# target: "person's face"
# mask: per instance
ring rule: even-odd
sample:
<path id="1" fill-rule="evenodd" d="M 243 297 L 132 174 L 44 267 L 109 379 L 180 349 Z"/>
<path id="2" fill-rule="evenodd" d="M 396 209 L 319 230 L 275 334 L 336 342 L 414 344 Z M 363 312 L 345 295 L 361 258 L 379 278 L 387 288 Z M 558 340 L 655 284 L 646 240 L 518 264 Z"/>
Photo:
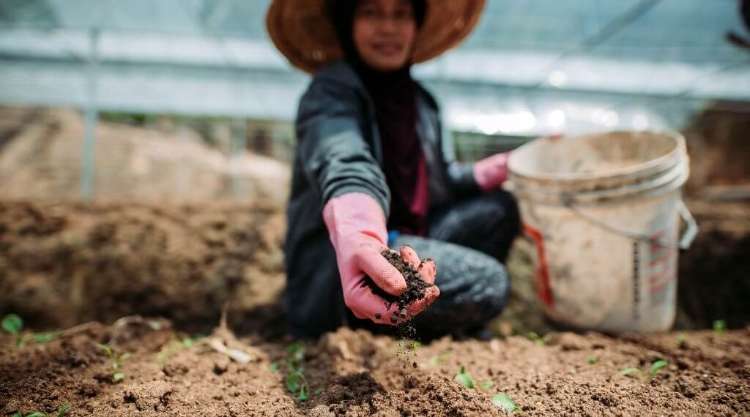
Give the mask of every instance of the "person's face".
<path id="1" fill-rule="evenodd" d="M 412 4 L 410 0 L 360 0 L 355 11 L 353 26 L 353 39 L 356 49 L 364 63 L 374 69 L 386 72 L 400 69 L 410 61 L 417 30 Z"/>

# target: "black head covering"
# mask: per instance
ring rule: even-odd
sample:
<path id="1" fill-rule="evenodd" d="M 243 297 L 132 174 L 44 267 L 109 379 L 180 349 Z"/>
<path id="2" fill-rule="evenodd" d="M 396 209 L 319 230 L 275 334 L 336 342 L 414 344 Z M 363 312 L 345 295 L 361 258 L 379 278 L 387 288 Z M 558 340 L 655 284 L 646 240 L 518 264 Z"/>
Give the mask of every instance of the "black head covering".
<path id="1" fill-rule="evenodd" d="M 361 79 L 373 102 L 383 150 L 383 168 L 391 194 L 391 203 L 388 227 L 404 232 L 421 235 L 426 234 L 426 207 L 416 208 L 414 202 L 418 186 L 424 186 L 427 181 L 418 181 L 420 175 L 425 175 L 424 158 L 416 129 L 417 119 L 417 109 L 416 105 L 417 87 L 410 73 L 412 63 L 408 62 L 400 69 L 390 72 L 382 72 L 369 67 L 360 57 L 353 40 L 353 22 L 358 0 L 328 0 L 329 14 L 330 15 L 346 60 L 350 63 Z M 427 11 L 426 0 L 411 0 L 415 21 L 418 28 L 422 25 Z M 419 195 L 426 195 L 426 189 Z"/>

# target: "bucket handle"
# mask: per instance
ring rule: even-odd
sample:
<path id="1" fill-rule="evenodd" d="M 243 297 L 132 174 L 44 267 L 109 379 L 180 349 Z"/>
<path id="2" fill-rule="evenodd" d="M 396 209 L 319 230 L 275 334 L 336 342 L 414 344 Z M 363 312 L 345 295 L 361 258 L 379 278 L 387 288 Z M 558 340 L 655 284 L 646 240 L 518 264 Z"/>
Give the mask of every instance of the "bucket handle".
<path id="1" fill-rule="evenodd" d="M 571 200 L 567 200 L 564 204 L 568 209 L 579 217 L 596 226 L 612 233 L 638 241 L 643 241 L 658 245 L 662 247 L 673 247 L 675 246 L 663 243 L 658 239 L 645 234 L 630 232 L 610 225 L 583 212 L 574 205 Z M 686 227 L 679 240 L 677 249 L 688 250 L 698 233 L 699 229 L 696 221 L 682 200 L 680 200 L 677 207 L 681 220 L 685 223 Z"/>

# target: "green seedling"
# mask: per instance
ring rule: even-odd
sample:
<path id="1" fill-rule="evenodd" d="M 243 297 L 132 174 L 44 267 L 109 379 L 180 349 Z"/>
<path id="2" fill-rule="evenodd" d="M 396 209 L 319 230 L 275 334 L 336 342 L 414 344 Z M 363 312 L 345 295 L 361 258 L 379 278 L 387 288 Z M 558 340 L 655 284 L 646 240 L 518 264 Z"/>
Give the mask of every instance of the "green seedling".
<path id="1" fill-rule="evenodd" d="M 47 343 L 58 337 L 59 332 L 47 332 L 31 333 L 30 335 L 24 336 L 22 333 L 24 325 L 22 318 L 15 314 L 7 314 L 2 321 L 2 328 L 8 333 L 15 336 L 16 340 L 16 345 L 19 347 L 24 346 L 28 340 L 33 340 L 36 344 Z"/>
<path id="2" fill-rule="evenodd" d="M 286 367 L 287 373 L 285 377 L 285 383 L 288 391 L 293 394 L 300 401 L 306 401 L 309 397 L 309 386 L 304 374 L 304 363 L 305 349 L 303 344 L 299 342 L 295 342 L 287 348 Z"/>
<path id="3" fill-rule="evenodd" d="M 599 360 L 600 359 L 596 356 L 589 356 L 587 359 L 587 363 L 591 365 L 592 365 L 596 364 Z"/>
<path id="4" fill-rule="evenodd" d="M 455 375 L 454 380 L 463 386 L 470 389 L 476 389 L 484 391 L 488 391 L 494 386 L 493 382 L 489 380 L 485 380 L 478 384 L 475 381 L 469 372 L 467 372 L 464 366 L 461 366 L 458 373 Z M 500 392 L 502 393 L 496 393 L 491 399 L 493 404 L 507 413 L 512 413 L 519 409 L 517 406 L 507 394 Z"/>
<path id="5" fill-rule="evenodd" d="M 649 374 L 651 378 L 655 377 L 660 371 L 668 365 L 668 361 L 664 360 L 655 360 L 651 365 L 649 370 Z"/>
<path id="6" fill-rule="evenodd" d="M 278 363 L 274 362 L 272 363 L 271 363 L 269 367 L 271 372 L 274 373 L 278 373 L 279 369 L 279 367 Z"/>
<path id="7" fill-rule="evenodd" d="M 540 346 L 544 346 L 546 343 L 545 339 L 541 336 L 535 332 L 532 331 L 527 334 L 527 338 L 532 341 L 537 345 Z"/>
<path id="8" fill-rule="evenodd" d="M 492 403 L 497 407 L 501 409 L 506 413 L 513 413 L 519 409 L 515 402 L 505 393 L 496 393 L 492 398 Z"/>
<path id="9" fill-rule="evenodd" d="M 620 374 L 624 376 L 631 376 L 639 378 L 643 378 L 645 374 L 651 379 L 655 377 L 659 372 L 669 364 L 666 360 L 659 359 L 652 362 L 650 366 L 647 374 L 642 370 L 638 368 L 632 367 L 625 368 L 620 371 Z"/>
<path id="10" fill-rule="evenodd" d="M 632 367 L 628 367 L 621 370 L 620 373 L 621 375 L 626 376 L 634 375 L 635 376 L 639 375 L 641 372 L 641 370 L 637 368 Z"/>
<path id="11" fill-rule="evenodd" d="M 677 343 L 678 347 L 682 348 L 686 347 L 686 340 L 687 338 L 685 334 L 684 333 L 680 333 L 677 337 Z"/>
<path id="12" fill-rule="evenodd" d="M 475 388 L 475 382 L 472 376 L 466 371 L 464 366 L 461 366 L 459 372 L 455 375 L 454 380 L 465 387 L 471 389 Z"/>
<path id="13" fill-rule="evenodd" d="M 726 331 L 727 325 L 726 327 L 726 322 L 723 320 L 715 320 L 713 323 L 713 329 L 716 334 L 722 334 Z"/>
<path id="14" fill-rule="evenodd" d="M 21 317 L 15 314 L 8 314 L 3 318 L 2 323 L 2 328 L 8 333 L 16 337 L 16 345 L 20 347 L 23 343 L 21 332 L 23 329 L 23 321 Z"/>
<path id="15" fill-rule="evenodd" d="M 104 344 L 96 344 L 108 357 L 111 363 L 112 369 L 112 375 L 111 373 L 113 383 L 119 383 L 125 379 L 125 375 L 122 371 L 122 367 L 123 363 L 130 355 L 129 353 L 119 353 L 114 350 L 111 346 Z"/>
<path id="16" fill-rule="evenodd" d="M 58 337 L 59 333 L 60 332 L 42 332 L 38 333 L 34 333 L 32 334 L 32 338 L 36 344 L 41 344 L 50 342 Z"/>
<path id="17" fill-rule="evenodd" d="M 51 417 L 50 415 L 44 412 L 36 411 L 31 412 L 27 414 L 18 411 L 10 416 L 12 417 Z M 67 404 L 62 404 L 58 409 L 54 417 L 65 417 L 70 409 L 70 406 Z"/>

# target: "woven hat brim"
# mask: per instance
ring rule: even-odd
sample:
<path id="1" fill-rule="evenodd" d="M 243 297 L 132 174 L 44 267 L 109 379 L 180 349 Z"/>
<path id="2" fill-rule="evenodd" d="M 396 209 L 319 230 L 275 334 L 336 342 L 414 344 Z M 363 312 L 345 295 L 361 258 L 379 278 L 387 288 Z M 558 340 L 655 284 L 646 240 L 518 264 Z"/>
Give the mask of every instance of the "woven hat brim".
<path id="1" fill-rule="evenodd" d="M 312 73 L 324 65 L 341 58 L 342 54 L 334 29 L 326 14 L 325 0 L 273 0 L 266 15 L 266 26 L 272 42 L 291 64 L 305 72 Z M 477 25 L 485 5 L 485 0 L 428 0 L 428 13 L 417 37 L 413 62 L 420 63 L 434 58 L 456 46 L 468 36 Z"/>

